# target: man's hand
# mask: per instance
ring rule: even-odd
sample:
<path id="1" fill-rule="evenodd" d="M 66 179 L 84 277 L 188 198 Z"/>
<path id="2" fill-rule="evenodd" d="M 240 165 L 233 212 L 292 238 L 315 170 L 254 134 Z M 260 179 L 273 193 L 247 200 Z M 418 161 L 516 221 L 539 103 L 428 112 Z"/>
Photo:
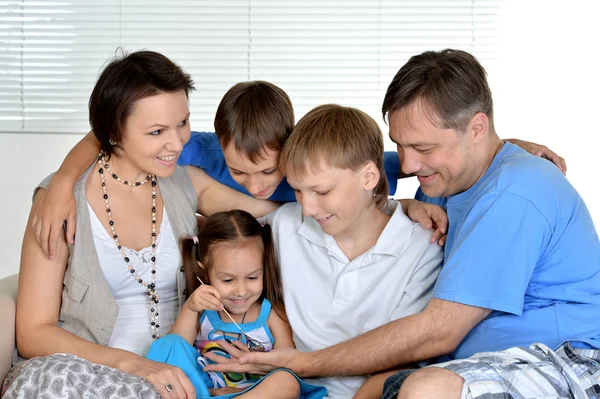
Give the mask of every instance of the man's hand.
<path id="1" fill-rule="evenodd" d="M 73 185 L 67 181 L 63 181 L 55 174 L 47 190 L 40 189 L 36 195 L 44 196 L 37 211 L 32 217 L 32 226 L 38 243 L 47 257 L 51 260 L 55 259 L 59 236 L 66 233 L 66 240 L 68 244 L 73 244 L 74 240 L 76 221 L 76 203 L 73 191 Z M 66 231 L 62 228 L 66 221 Z"/>
<path id="2" fill-rule="evenodd" d="M 258 375 L 264 375 L 278 368 L 287 368 L 297 373 L 302 371 L 298 368 L 302 363 L 301 358 L 304 354 L 294 349 L 288 348 L 274 349 L 268 352 L 248 352 L 240 350 L 239 348 L 220 339 L 217 344 L 232 356 L 229 358 L 213 353 L 206 353 L 204 356 L 217 364 L 209 364 L 203 370 L 208 371 L 243 373 L 248 373 Z"/>
<path id="3" fill-rule="evenodd" d="M 537 156 L 542 157 L 552 162 L 566 175 L 567 168 L 565 160 L 547 147 L 543 145 L 517 139 L 508 139 L 504 140 L 509 142 L 520 147 L 526 151 L 532 154 Z"/>
<path id="4" fill-rule="evenodd" d="M 443 208 L 437 205 L 422 202 L 412 199 L 402 199 L 400 201 L 403 211 L 411 220 L 420 224 L 427 230 L 434 229 L 431 239 L 432 243 L 437 242 L 439 246 L 443 246 L 445 242 L 448 225 L 448 218 L 446 213 Z"/>

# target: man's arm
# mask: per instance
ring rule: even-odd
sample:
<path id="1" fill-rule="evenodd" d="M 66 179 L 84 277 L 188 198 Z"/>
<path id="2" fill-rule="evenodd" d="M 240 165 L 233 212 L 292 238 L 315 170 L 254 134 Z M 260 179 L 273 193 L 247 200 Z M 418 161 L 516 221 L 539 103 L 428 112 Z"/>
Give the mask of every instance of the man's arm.
<path id="1" fill-rule="evenodd" d="M 221 343 L 227 351 L 239 357 L 239 363 L 234 359 L 223 360 L 222 356 L 207 354 L 207 357 L 222 364 L 207 365 L 205 371 L 221 371 L 263 373 L 279 367 L 289 368 L 302 377 L 321 377 L 351 375 L 365 375 L 438 356 L 452 352 L 472 328 L 490 314 L 491 310 L 433 298 L 423 312 L 394 321 L 348 341 L 314 352 L 300 352 L 292 350 L 274 350 L 268 353 L 247 353 L 237 352 L 226 343 Z M 355 355 L 360 350 L 361 356 Z"/>
<path id="2" fill-rule="evenodd" d="M 292 369 L 304 377 L 314 376 L 365 375 L 450 353 L 456 348 L 471 329 L 490 314 L 491 310 L 433 298 L 423 312 L 394 321 L 353 339 L 319 351 L 303 354 L 298 363 L 292 363 Z M 361 352 L 362 356 L 355 356 L 357 348 Z"/>

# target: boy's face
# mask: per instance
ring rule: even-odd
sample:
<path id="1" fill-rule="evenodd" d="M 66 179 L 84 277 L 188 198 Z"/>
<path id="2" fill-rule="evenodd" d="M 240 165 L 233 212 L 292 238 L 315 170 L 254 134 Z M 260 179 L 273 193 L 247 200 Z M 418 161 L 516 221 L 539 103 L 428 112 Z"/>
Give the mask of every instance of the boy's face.
<path id="1" fill-rule="evenodd" d="M 303 215 L 312 217 L 318 222 L 323 231 L 337 239 L 347 235 L 352 235 L 363 226 L 367 208 L 372 206 L 373 188 L 378 182 L 366 176 L 364 167 L 356 171 L 329 166 L 322 162 L 320 166 L 312 168 L 308 166 L 304 174 L 299 174 L 292 170 L 288 171 L 287 179 L 289 184 L 294 188 L 297 200 L 302 206 Z"/>
<path id="2" fill-rule="evenodd" d="M 268 199 L 274 192 L 282 180 L 283 175 L 278 166 L 279 152 L 266 149 L 263 152 L 263 158 L 254 163 L 249 160 L 245 155 L 237 151 L 233 143 L 231 141 L 227 147 L 223 149 L 224 156 L 230 173 L 233 179 L 239 184 L 249 191 L 252 196 L 259 199 Z"/>

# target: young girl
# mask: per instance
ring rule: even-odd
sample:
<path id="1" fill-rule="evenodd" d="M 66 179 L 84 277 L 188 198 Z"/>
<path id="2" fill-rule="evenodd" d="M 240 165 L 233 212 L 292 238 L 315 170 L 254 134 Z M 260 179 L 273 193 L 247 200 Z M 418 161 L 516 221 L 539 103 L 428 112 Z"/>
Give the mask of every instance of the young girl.
<path id="1" fill-rule="evenodd" d="M 298 398 L 301 392 L 313 398 L 324 397 L 326 390 L 303 383 L 288 371 L 276 371 L 262 381 L 260 376 L 248 374 L 224 373 L 206 373 L 202 370 L 209 362 L 202 356 L 208 352 L 229 356 L 219 347 L 218 340 L 225 340 L 245 350 L 255 350 L 268 351 L 274 348 L 295 348 L 291 330 L 284 309 L 280 275 L 274 251 L 271 228 L 268 224 L 263 226 L 247 212 L 239 210 L 216 213 L 207 219 L 200 229 L 197 237 L 181 240 L 183 264 L 188 296 L 169 335 L 155 342 L 146 356 L 152 360 L 165 362 L 180 367 L 192 382 L 199 397 L 214 394 L 238 393 L 260 381 L 262 382 L 243 397 Z"/>

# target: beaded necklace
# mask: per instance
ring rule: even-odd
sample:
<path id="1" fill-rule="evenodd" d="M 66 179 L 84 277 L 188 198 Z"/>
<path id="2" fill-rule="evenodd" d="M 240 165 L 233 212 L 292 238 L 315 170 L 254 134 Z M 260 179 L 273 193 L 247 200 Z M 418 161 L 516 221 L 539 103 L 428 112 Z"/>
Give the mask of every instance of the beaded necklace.
<path id="1" fill-rule="evenodd" d="M 101 185 L 108 218 L 113 238 L 117 247 L 127 266 L 130 273 L 134 279 L 146 289 L 146 294 L 149 298 L 150 304 L 150 329 L 153 340 L 160 338 L 160 331 L 158 306 L 160 297 L 156 289 L 155 279 L 156 273 L 156 236 L 156 184 L 157 186 L 156 176 L 149 174 L 145 181 L 131 184 L 126 181 L 121 181 L 113 172 L 112 176 L 119 181 L 130 186 L 140 186 L 146 181 L 151 180 L 152 190 L 152 208 L 151 259 L 151 283 L 145 282 L 142 278 L 138 276 L 128 257 L 119 242 L 112 217 L 106 186 L 104 175 L 104 168 L 110 173 L 110 169 L 105 157 L 104 153 L 100 153 L 98 160 L 99 167 L 98 171 L 101 179 Z"/>

